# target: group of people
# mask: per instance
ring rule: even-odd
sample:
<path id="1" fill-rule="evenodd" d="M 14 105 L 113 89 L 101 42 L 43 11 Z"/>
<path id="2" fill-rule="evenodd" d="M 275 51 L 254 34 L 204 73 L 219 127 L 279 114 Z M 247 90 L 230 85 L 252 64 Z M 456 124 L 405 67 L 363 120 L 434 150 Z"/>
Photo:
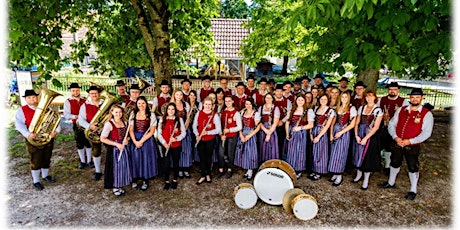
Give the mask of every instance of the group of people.
<path id="1" fill-rule="evenodd" d="M 91 86 L 88 90 L 88 99 L 81 97 L 78 82 L 70 85 L 71 96 L 64 104 L 64 117 L 73 121 L 78 154 L 81 162 L 78 168 L 95 167 L 94 180 L 100 180 L 104 175 L 104 187 L 113 191 L 114 195 L 119 196 L 125 193 L 124 187 L 147 189 L 152 178 L 163 173 L 165 190 L 178 188 L 178 178 L 191 178 L 191 168 L 195 161 L 199 164 L 200 174 L 195 184 L 212 183 L 212 169 L 215 164 L 218 171 L 214 178 L 231 178 L 237 167 L 246 170 L 244 177 L 249 181 L 255 176 L 255 172 L 262 163 L 271 159 L 282 159 L 292 166 L 299 179 L 304 171 L 313 182 L 331 174 L 329 181 L 335 186 L 342 185 L 344 170 L 356 168 L 356 177 L 351 181 L 356 184 L 362 180 L 361 189 L 366 190 L 369 185 L 370 173 L 382 170 L 382 149 L 384 158 L 384 170 L 389 174 L 389 180 L 379 186 L 383 188 L 393 188 L 404 156 L 408 166 L 411 189 L 405 198 L 412 200 L 417 195 L 418 167 L 420 146 L 432 133 L 433 117 L 430 111 L 422 106 L 424 92 L 420 89 L 412 89 L 409 101 L 399 96 L 399 86 L 395 81 L 388 85 L 388 95 L 379 99 L 374 91 L 366 91 L 366 85 L 360 80 L 353 87 L 355 91 L 348 90 L 348 79 L 344 77 L 339 81 L 339 87 L 322 85 L 323 75 L 316 74 L 312 85 L 308 76 L 299 77 L 293 82 L 287 81 L 282 84 L 274 84 L 262 76 L 256 84 L 255 76 L 249 76 L 246 84 L 239 81 L 234 90 L 228 88 L 226 79 L 220 79 L 220 88 L 213 89 L 209 75 L 202 78 L 202 87 L 196 91 L 191 89 L 192 82 L 186 79 L 181 82 L 181 88 L 171 91 L 171 84 L 163 79 L 160 85 L 160 92 L 153 100 L 150 105 L 137 84 L 132 84 L 128 95 L 124 81 L 117 81 L 117 90 L 123 102 L 113 104 L 103 124 L 95 124 L 91 121 L 105 101 L 100 100 L 101 87 Z M 31 91 L 26 91 L 27 105 L 20 108 L 16 116 L 16 128 L 26 137 L 32 135 L 27 129 L 36 106 L 37 95 Z M 56 181 L 45 171 L 49 164 L 49 157 L 42 166 L 31 163 L 35 189 L 43 189 L 36 172 L 42 167 L 42 178 L 47 181 Z M 101 168 L 101 142 L 107 146 L 104 174 Z M 92 139 L 85 136 L 85 131 L 100 133 L 99 138 Z"/>

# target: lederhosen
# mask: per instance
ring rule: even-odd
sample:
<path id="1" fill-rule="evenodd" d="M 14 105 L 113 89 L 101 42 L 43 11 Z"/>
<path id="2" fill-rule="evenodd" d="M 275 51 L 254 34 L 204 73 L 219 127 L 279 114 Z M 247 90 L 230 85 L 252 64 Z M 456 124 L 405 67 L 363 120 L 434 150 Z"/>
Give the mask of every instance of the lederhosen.
<path id="1" fill-rule="evenodd" d="M 389 97 L 387 96 L 381 98 L 380 104 L 380 108 L 384 110 L 386 109 L 389 115 L 389 119 L 391 119 L 394 115 L 395 111 L 400 107 L 402 107 L 404 100 L 404 98 L 397 96 L 399 97 L 395 100 L 391 100 L 387 98 Z M 382 120 L 382 129 L 380 133 L 381 133 L 381 147 L 386 151 L 391 151 L 390 145 L 391 146 L 393 140 L 388 132 L 388 125 L 387 123 L 386 125 L 384 120 Z"/>
<path id="2" fill-rule="evenodd" d="M 26 148 L 29 154 L 30 160 L 30 170 L 38 170 L 42 168 L 50 168 L 50 160 L 52 155 L 52 151 L 54 146 L 54 139 L 53 137 L 49 143 L 39 147 L 32 145 L 25 137 Z M 22 108 L 25 119 L 25 124 L 28 129 L 32 120 L 36 110 L 31 109 L 28 105 L 22 106 Z"/>
<path id="3" fill-rule="evenodd" d="M 87 139 L 84 133 L 84 128 L 78 125 L 76 119 L 72 119 L 74 135 L 75 141 L 76 141 L 77 149 L 82 149 L 85 147 L 90 149 L 91 145 Z M 70 106 L 70 111 L 72 115 L 78 115 L 81 105 L 85 104 L 86 100 L 84 98 L 80 98 L 79 102 L 76 100 L 72 100 L 68 99 Z"/>

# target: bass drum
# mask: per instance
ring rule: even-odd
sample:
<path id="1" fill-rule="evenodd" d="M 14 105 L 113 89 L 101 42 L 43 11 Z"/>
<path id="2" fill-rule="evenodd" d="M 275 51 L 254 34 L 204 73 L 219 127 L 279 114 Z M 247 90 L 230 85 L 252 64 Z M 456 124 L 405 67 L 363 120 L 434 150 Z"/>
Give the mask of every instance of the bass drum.
<path id="1" fill-rule="evenodd" d="M 284 194 L 290 189 L 293 189 L 294 187 L 292 180 L 287 173 L 280 169 L 274 168 L 266 168 L 258 171 L 254 178 L 254 187 L 259 198 L 266 203 L 272 205 L 281 205 Z"/>
<path id="2" fill-rule="evenodd" d="M 235 203 L 239 208 L 244 209 L 249 209 L 255 206 L 257 202 L 258 198 L 253 186 L 251 184 L 247 183 L 243 183 L 234 188 L 234 197 Z"/>
<path id="3" fill-rule="evenodd" d="M 277 159 L 272 159 L 264 162 L 259 168 L 259 170 L 267 168 L 277 168 L 283 171 L 288 174 L 292 181 L 295 186 L 297 179 L 295 171 L 290 164 L 285 161 Z"/>

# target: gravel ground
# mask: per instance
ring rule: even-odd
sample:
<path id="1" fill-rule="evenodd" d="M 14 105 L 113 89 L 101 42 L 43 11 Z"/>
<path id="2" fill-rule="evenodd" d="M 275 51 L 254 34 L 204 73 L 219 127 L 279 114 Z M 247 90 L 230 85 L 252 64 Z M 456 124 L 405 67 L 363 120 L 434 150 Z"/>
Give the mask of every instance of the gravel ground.
<path id="1" fill-rule="evenodd" d="M 198 167 L 194 165 L 191 179 L 180 179 L 178 190 L 162 191 L 162 179 L 157 178 L 150 182 L 151 186 L 145 191 L 126 189 L 126 196 L 116 197 L 103 188 L 103 181 L 91 181 L 93 169 L 77 170 L 78 160 L 73 139 L 56 142 L 52 163 L 52 173 L 58 181 L 52 184 L 44 182 L 45 189 L 41 191 L 33 190 L 27 156 L 9 157 L 7 167 L 7 227 L 12 228 L 173 228 L 197 228 L 201 229 L 232 228 L 246 229 L 251 228 L 358 228 L 452 228 L 453 216 L 452 156 L 450 118 L 445 117 L 436 117 L 434 135 L 423 145 L 420 166 L 420 176 L 417 199 L 408 202 L 403 196 L 409 191 L 410 185 L 406 165 L 403 166 L 396 182 L 398 188 L 386 190 L 378 188 L 378 184 L 388 179 L 383 173 L 373 173 L 370 178 L 369 188 L 365 192 L 360 189 L 362 183 L 354 184 L 350 182 L 354 175 L 345 173 L 342 185 L 337 187 L 331 186 L 326 177 L 314 182 L 303 175 L 294 186 L 315 197 L 320 211 L 313 220 L 303 221 L 288 213 L 280 206 L 269 205 L 259 199 L 255 207 L 245 210 L 238 208 L 235 204 L 233 195 L 234 187 L 248 181 L 242 178 L 243 170 L 238 170 L 231 179 L 213 179 L 212 184 L 195 185 L 198 175 Z M 16 135 L 11 135 L 10 146 L 23 140 Z"/>

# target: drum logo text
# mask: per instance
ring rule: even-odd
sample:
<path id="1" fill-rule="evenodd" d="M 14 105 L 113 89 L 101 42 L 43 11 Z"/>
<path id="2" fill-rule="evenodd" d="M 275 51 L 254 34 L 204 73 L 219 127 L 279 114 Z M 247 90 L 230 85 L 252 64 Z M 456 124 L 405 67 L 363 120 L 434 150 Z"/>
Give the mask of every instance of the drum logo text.
<path id="1" fill-rule="evenodd" d="M 267 175 L 270 175 L 283 179 L 284 177 L 285 176 L 281 175 L 268 171 L 270 172 L 267 172 Z"/>

